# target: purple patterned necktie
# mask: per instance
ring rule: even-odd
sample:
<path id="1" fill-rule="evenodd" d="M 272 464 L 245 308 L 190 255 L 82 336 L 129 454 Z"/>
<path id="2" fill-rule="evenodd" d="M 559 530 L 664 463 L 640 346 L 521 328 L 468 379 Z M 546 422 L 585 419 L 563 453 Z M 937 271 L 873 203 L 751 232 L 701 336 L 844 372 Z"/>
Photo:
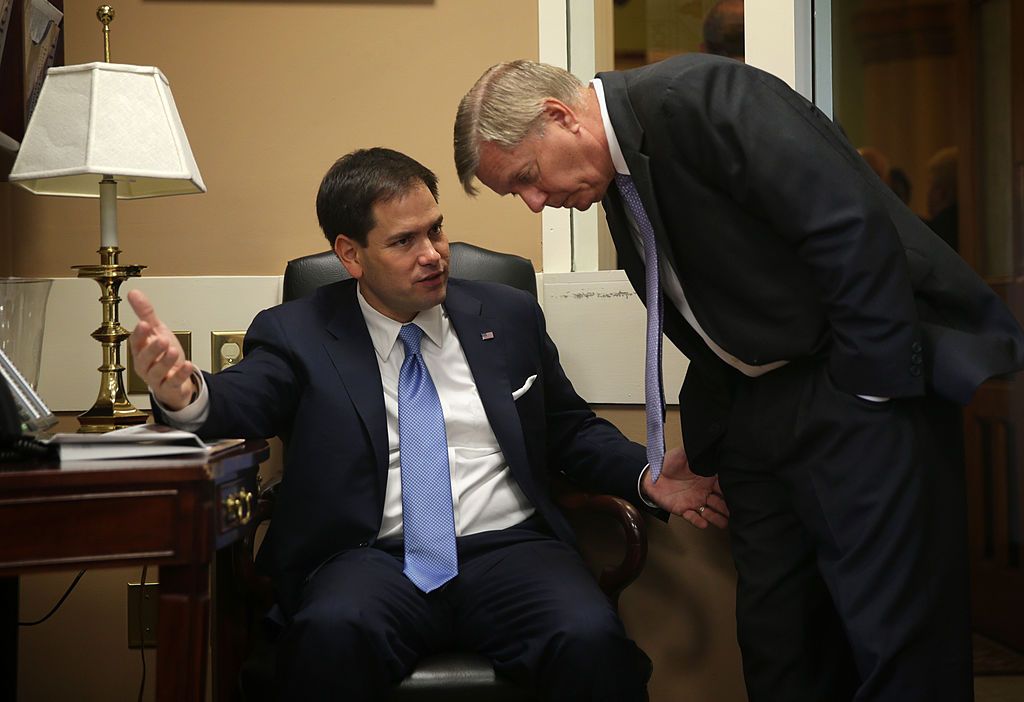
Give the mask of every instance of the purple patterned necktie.
<path id="1" fill-rule="evenodd" d="M 646 355 L 645 372 L 645 395 L 647 438 L 647 456 L 652 479 L 656 481 L 660 475 L 664 456 L 664 397 L 662 381 L 662 336 L 663 302 L 659 282 L 658 254 L 654 230 L 632 179 L 629 175 L 615 174 L 616 185 L 623 199 L 629 208 L 642 239 L 645 261 L 645 296 L 647 311 Z"/>
<path id="2" fill-rule="evenodd" d="M 458 569 L 450 472 L 444 416 L 435 387 L 420 353 L 420 347 L 423 331 L 416 324 L 406 324 L 398 332 L 406 353 L 399 375 L 398 392 L 398 407 L 404 546 L 404 573 L 422 592 L 431 592 L 456 576 Z"/>

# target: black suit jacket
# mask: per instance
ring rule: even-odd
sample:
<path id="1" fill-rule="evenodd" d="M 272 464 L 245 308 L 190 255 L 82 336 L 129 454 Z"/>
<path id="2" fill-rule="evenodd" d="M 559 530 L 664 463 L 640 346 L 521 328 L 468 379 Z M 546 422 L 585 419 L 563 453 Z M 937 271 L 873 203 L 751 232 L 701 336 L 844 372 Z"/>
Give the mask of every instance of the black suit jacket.
<path id="1" fill-rule="evenodd" d="M 208 421 L 198 430 L 202 436 L 286 437 L 285 471 L 272 522 L 259 557 L 259 566 L 274 577 L 280 602 L 290 613 L 305 579 L 324 561 L 340 551 L 373 544 L 381 524 L 388 464 L 386 411 L 377 361 L 357 299 L 354 279 L 319 288 L 313 295 L 265 310 L 255 318 L 246 335 L 244 361 L 216 375 L 206 375 L 211 401 Z M 565 377 L 536 301 L 528 294 L 504 285 L 451 279 L 444 304 L 475 379 L 483 407 L 516 482 L 554 533 L 567 542 L 575 541 L 569 525 L 552 500 L 549 490 L 550 472 L 564 471 L 567 477 L 594 490 L 619 495 L 643 507 L 637 493 L 637 478 L 645 462 L 643 447 L 625 439 L 612 425 L 596 417 Z M 515 401 L 511 395 L 532 375 L 538 376 L 531 388 Z"/>
<path id="2" fill-rule="evenodd" d="M 1024 367 L 1024 333 L 1007 308 L 980 278 L 880 181 L 827 117 L 774 76 L 741 63 L 713 56 L 690 54 L 633 70 L 600 74 L 613 128 L 656 234 L 659 249 L 677 273 L 697 321 L 720 346 L 750 365 L 824 355 L 834 384 L 849 393 L 900 398 L 932 392 L 965 405 L 984 379 Z M 670 304 L 666 310 L 666 334 L 691 360 L 681 401 L 686 446 L 691 462 L 704 472 L 713 472 L 714 444 L 726 428 L 734 370 L 720 361 Z M 643 297 L 643 263 L 633 245 L 623 202 L 613 187 L 603 201 L 621 263 L 636 290 Z"/>

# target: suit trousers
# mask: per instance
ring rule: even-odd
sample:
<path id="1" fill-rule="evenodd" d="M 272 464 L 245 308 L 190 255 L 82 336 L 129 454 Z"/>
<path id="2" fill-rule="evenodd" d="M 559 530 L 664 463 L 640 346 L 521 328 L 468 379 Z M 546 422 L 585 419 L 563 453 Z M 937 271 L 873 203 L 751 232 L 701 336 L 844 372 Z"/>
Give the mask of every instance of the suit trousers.
<path id="1" fill-rule="evenodd" d="M 731 512 L 730 531 L 738 575 L 737 622 L 745 677 L 750 701 L 960 701 L 972 699 L 972 686 L 961 412 L 958 407 L 932 396 L 875 403 L 835 387 L 823 359 L 797 361 L 758 378 L 738 380 L 733 412 L 721 447 L 720 482 Z"/>
<path id="2" fill-rule="evenodd" d="M 536 528 L 536 517 L 517 527 L 457 538 L 460 574 L 440 589 L 425 595 L 402 574 L 402 540 L 342 552 L 320 567 L 308 580 L 298 609 L 278 640 L 277 684 L 282 700 L 373 700 L 383 698 L 391 688 L 409 674 L 420 656 L 451 649 L 476 651 L 493 661 L 496 671 L 537 692 L 541 699 L 622 702 L 645 699 L 646 684 L 651 672 L 650 660 L 626 635 L 620 620 L 574 548 Z"/>

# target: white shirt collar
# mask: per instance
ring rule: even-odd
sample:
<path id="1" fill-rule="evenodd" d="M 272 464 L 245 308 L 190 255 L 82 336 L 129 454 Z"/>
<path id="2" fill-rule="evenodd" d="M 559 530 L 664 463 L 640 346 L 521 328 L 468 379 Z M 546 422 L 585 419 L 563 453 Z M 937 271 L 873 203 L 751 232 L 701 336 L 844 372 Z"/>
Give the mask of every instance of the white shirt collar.
<path id="1" fill-rule="evenodd" d="M 374 308 L 368 303 L 363 295 L 360 283 L 357 298 L 375 350 L 378 356 L 386 362 L 395 347 L 399 332 L 403 324 L 386 316 Z M 423 330 L 425 336 L 440 349 L 443 339 L 443 317 L 447 315 L 440 304 L 419 313 L 412 321 Z"/>
<path id="2" fill-rule="evenodd" d="M 591 80 L 591 85 L 594 89 L 599 103 L 602 120 L 610 152 L 614 167 L 617 173 L 626 175 L 630 175 L 629 169 L 626 163 L 618 141 L 612 126 L 607 108 L 605 96 L 603 88 L 603 83 L 598 77 Z"/>

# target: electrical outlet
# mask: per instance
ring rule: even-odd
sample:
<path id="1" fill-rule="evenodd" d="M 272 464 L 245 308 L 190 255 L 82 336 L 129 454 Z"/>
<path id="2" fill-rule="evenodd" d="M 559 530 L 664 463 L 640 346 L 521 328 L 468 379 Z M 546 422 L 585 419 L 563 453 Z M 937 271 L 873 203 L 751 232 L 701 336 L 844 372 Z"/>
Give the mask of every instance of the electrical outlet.
<path id="1" fill-rule="evenodd" d="M 157 644 L 156 636 L 158 619 L 159 583 L 128 583 L 127 589 L 128 615 L 128 645 L 130 649 L 149 648 L 155 648 Z"/>
<path id="2" fill-rule="evenodd" d="M 245 335 L 245 331 L 213 331 L 211 335 L 211 370 L 215 373 L 233 365 L 242 359 L 243 355 L 242 349 Z"/>
<path id="3" fill-rule="evenodd" d="M 144 394 L 148 393 L 148 389 L 145 383 L 135 372 L 133 358 L 126 344 L 125 353 L 127 357 L 127 392 L 130 394 Z M 187 361 L 192 359 L 192 331 L 173 331 L 182 347 Z"/>

